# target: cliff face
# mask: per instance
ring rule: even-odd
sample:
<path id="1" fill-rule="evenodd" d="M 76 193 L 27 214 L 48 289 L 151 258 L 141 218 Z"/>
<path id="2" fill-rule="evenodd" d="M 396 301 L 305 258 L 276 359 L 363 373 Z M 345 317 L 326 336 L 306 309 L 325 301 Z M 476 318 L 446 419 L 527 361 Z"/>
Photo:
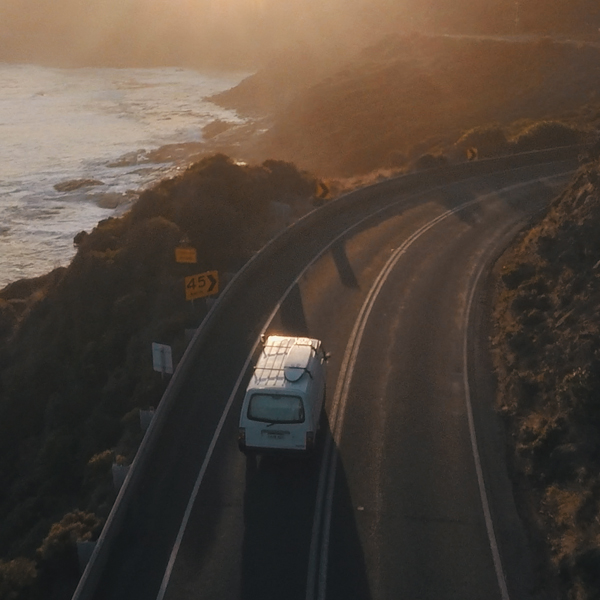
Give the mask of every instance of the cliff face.
<path id="1" fill-rule="evenodd" d="M 0 598 L 69 598 L 77 575 L 74 541 L 95 535 L 115 498 L 110 475 L 112 462 L 130 463 L 141 438 L 139 410 L 157 405 L 168 381 L 152 370 L 151 343 L 171 344 L 175 363 L 186 348 L 185 329 L 197 327 L 206 312 L 205 300 L 185 301 L 184 277 L 216 269 L 221 276 L 236 270 L 282 226 L 273 202 L 292 220 L 310 209 L 317 182 L 288 163 L 273 161 L 252 167 L 237 164 L 220 154 L 191 165 L 180 177 L 164 181 L 143 194 L 128 214 L 101 222 L 92 232 L 76 235 L 77 254 L 70 265 L 41 278 L 16 282 L 0 291 Z M 175 248 L 183 244 L 197 249 L 198 264 L 176 263 Z"/>
<path id="2" fill-rule="evenodd" d="M 592 161 L 581 168 L 568 189 L 553 203 L 544 217 L 501 257 L 496 266 L 497 299 L 494 317 L 496 326 L 493 344 L 499 384 L 498 407 L 506 421 L 516 494 L 535 546 L 546 559 L 548 593 L 557 590 L 558 597 L 578 599 L 596 598 L 600 587 L 600 289 L 600 164 L 597 152 Z"/>
<path id="3" fill-rule="evenodd" d="M 342 63 L 332 60 L 316 69 L 314 55 L 307 55 L 287 64 L 276 62 L 234 88 L 215 97 L 218 103 L 252 114 L 269 114 L 266 130 L 241 149 L 257 160 L 276 155 L 323 176 L 351 176 L 379 169 L 410 169 L 422 154 L 442 155 L 447 160 L 466 159 L 464 135 L 475 128 L 494 129 L 477 141 L 480 156 L 536 148 L 510 144 L 538 121 L 558 119 L 570 127 L 580 130 L 600 122 L 599 85 L 594 69 L 600 60 L 600 48 L 590 45 L 580 46 L 543 39 L 528 41 L 410 34 L 390 36 Z M 572 136 L 548 142 L 560 145 L 573 142 Z"/>

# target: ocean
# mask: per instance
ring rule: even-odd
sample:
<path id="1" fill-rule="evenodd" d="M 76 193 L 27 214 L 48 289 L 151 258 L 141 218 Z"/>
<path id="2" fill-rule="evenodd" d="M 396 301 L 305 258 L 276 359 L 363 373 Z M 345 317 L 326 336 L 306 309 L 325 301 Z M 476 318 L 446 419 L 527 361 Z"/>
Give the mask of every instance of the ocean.
<path id="1" fill-rule="evenodd" d="M 120 213 L 127 208 L 128 191 L 139 191 L 183 167 L 175 162 L 159 163 L 148 161 L 148 153 L 164 145 L 202 141 L 202 126 L 216 120 L 238 123 L 243 121 L 234 111 L 224 109 L 208 101 L 206 97 L 237 85 L 248 73 L 209 74 L 181 68 L 120 69 L 108 68 L 63 69 L 0 63 L 0 288 L 15 280 L 44 274 L 56 267 L 68 264 L 74 254 L 73 237 L 81 230 L 90 230 L 101 220 Z M 87 185 L 72 185 L 82 180 L 89 180 Z"/>

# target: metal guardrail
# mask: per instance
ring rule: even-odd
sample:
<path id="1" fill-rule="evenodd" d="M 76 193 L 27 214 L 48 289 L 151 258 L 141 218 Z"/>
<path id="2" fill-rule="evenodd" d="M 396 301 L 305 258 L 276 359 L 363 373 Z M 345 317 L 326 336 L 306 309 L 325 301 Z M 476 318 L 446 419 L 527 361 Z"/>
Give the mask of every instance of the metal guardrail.
<path id="1" fill-rule="evenodd" d="M 565 147 L 464 163 L 439 169 L 417 172 L 386 180 L 346 194 L 309 213 L 275 237 L 245 264 L 243 268 L 233 277 L 209 311 L 190 342 L 163 395 L 126 478 L 120 490 L 93 552 L 73 596 L 73 600 L 91 600 L 96 592 L 115 539 L 118 535 L 126 515 L 129 503 L 135 494 L 143 473 L 149 466 L 149 457 L 156 446 L 164 425 L 191 368 L 219 313 L 226 310 L 230 300 L 243 290 L 263 263 L 267 262 L 284 247 L 310 230 L 315 224 L 344 212 L 375 195 L 378 199 L 384 194 L 413 191 L 424 185 L 433 186 L 455 182 L 473 177 L 558 161 L 572 159 L 586 148 L 582 146 Z"/>

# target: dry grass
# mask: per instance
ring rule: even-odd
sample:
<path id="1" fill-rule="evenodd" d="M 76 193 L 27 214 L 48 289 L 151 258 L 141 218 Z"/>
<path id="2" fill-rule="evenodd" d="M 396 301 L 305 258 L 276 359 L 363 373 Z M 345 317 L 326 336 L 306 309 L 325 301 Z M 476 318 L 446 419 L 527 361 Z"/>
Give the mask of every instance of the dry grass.
<path id="1" fill-rule="evenodd" d="M 514 482 L 522 516 L 546 560 L 545 567 L 549 590 L 554 586 L 562 598 L 586 600 L 598 597 L 600 566 L 600 406 L 600 277 L 600 247 L 596 233 L 600 225 L 600 165 L 596 159 L 579 171 L 568 190 L 552 204 L 545 216 L 502 256 L 496 265 L 495 332 L 493 339 L 494 360 L 499 383 L 497 406 L 506 421 Z"/>

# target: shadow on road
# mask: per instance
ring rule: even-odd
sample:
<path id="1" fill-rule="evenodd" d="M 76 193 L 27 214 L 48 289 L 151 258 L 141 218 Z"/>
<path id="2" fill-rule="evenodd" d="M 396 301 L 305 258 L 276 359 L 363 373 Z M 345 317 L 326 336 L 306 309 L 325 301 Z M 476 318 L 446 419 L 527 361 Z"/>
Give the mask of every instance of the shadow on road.
<path id="1" fill-rule="evenodd" d="M 543 172 L 540 179 L 518 189 L 513 188 L 508 192 L 498 192 L 504 188 L 509 188 L 519 183 L 519 176 L 503 172 L 489 175 L 484 179 L 474 179 L 458 182 L 454 184 L 429 190 L 425 196 L 421 195 L 407 201 L 394 204 L 372 216 L 355 229 L 356 233 L 376 226 L 393 216 L 401 214 L 412 206 L 421 204 L 425 200 L 430 203 L 438 204 L 445 210 L 452 210 L 470 201 L 490 195 L 516 211 L 523 213 L 531 213 L 542 208 L 557 192 L 557 187 L 543 179 Z M 475 226 L 481 221 L 487 206 L 487 201 L 481 203 L 477 202 L 469 206 L 456 211 L 453 216 L 470 226 Z M 343 272 L 340 268 L 334 255 L 341 277 Z M 544 176 L 553 175 L 549 173 Z"/>
<path id="2" fill-rule="evenodd" d="M 291 289 L 280 307 L 279 315 L 281 327 L 285 335 L 298 336 L 309 336 L 309 330 L 306 318 L 301 292 L 297 282 Z"/>
<path id="3" fill-rule="evenodd" d="M 269 457 L 260 458 L 256 467 L 246 469 L 246 489 L 244 499 L 244 533 L 242 559 L 241 600 L 305 600 L 311 538 L 319 474 L 325 438 L 331 434 L 327 426 L 321 433 L 316 455 L 309 459 Z M 360 600 L 370 600 L 364 556 L 354 518 L 354 511 L 346 482 L 346 478 L 340 463 L 337 472 L 334 508 L 344 519 L 343 537 L 345 565 L 332 561 L 336 569 L 343 569 L 348 593 L 345 597 Z M 341 579 L 338 572 L 335 580 Z"/>
<path id="4" fill-rule="evenodd" d="M 360 287 L 356 276 L 347 256 L 344 241 L 340 241 L 333 246 L 331 250 L 332 257 L 339 274 L 342 284 L 346 287 L 357 289 Z"/>
<path id="5" fill-rule="evenodd" d="M 504 179 L 505 175 L 501 173 L 489 177 L 484 181 L 477 180 L 463 183 L 461 186 L 444 188 L 432 192 L 432 200 L 451 210 L 474 199 L 487 197 L 497 199 L 514 210 L 524 213 L 529 213 L 542 207 L 556 192 L 556 188 L 542 179 L 535 181 L 524 187 L 503 192 L 499 191 L 504 187 L 510 188 L 512 182 Z M 486 202 L 481 203 L 475 203 L 456 212 L 455 216 L 468 225 L 475 226 L 480 222 L 486 209 Z"/>

